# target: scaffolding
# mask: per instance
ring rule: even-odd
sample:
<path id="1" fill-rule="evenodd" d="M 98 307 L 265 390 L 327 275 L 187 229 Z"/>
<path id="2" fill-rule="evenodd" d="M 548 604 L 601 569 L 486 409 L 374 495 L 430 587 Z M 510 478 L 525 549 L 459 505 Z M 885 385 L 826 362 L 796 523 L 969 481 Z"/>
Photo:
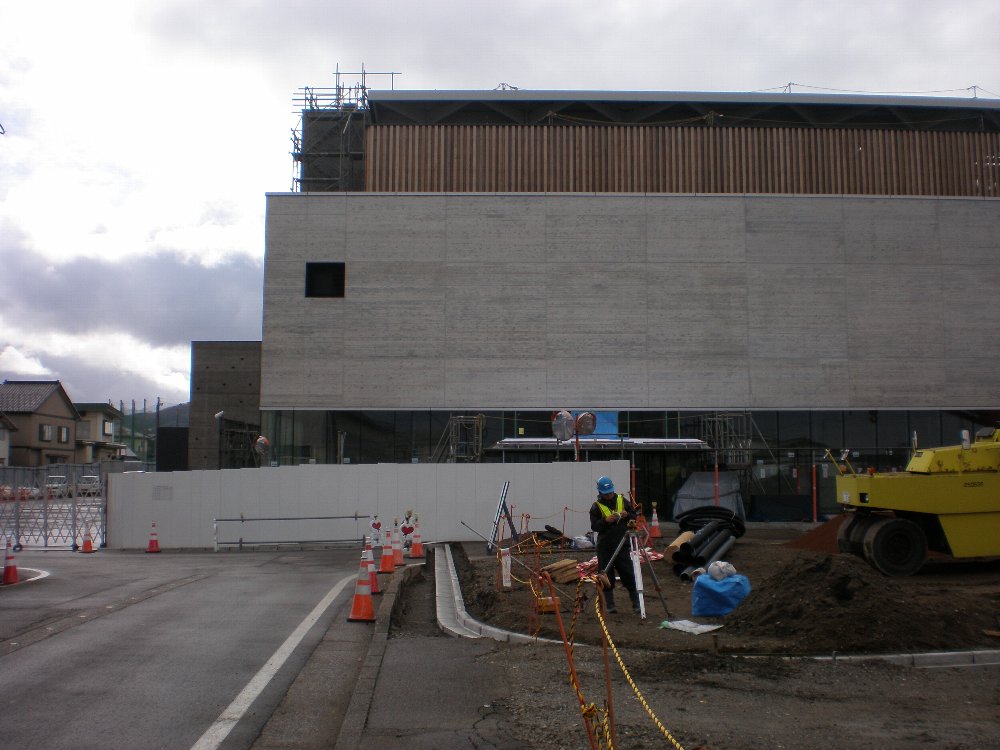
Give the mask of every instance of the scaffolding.
<path id="1" fill-rule="evenodd" d="M 253 448 L 260 433 L 260 426 L 256 424 L 223 418 L 219 427 L 219 469 L 256 467 L 260 465 L 260 457 Z"/>
<path id="2" fill-rule="evenodd" d="M 364 135 L 367 122 L 369 81 L 371 77 L 388 77 L 390 88 L 394 88 L 394 79 L 398 72 L 368 72 L 363 66 L 359 73 L 341 72 L 338 64 L 335 75 L 335 86 L 331 88 L 302 87 L 292 100 L 300 117 L 297 126 L 292 131 L 292 157 L 298 168 L 298 174 L 293 179 L 293 192 L 336 192 L 359 191 L 364 190 Z M 346 76 L 361 76 L 354 84 L 345 83 Z"/>
<path id="3" fill-rule="evenodd" d="M 740 412 L 713 412 L 699 416 L 699 437 L 712 448 L 716 465 L 737 473 L 739 480 L 740 492 L 745 504 L 749 501 L 753 479 L 752 466 L 753 419 L 749 411 Z"/>
<path id="4" fill-rule="evenodd" d="M 473 416 L 451 416 L 432 455 L 431 461 L 437 463 L 481 462 L 484 448 L 484 435 L 486 418 L 484 414 L 480 414 Z"/>
<path id="5" fill-rule="evenodd" d="M 751 447 L 753 432 L 753 425 L 750 412 L 715 412 L 699 416 L 699 437 L 713 449 L 719 463 L 735 470 L 749 468 L 751 463 Z"/>

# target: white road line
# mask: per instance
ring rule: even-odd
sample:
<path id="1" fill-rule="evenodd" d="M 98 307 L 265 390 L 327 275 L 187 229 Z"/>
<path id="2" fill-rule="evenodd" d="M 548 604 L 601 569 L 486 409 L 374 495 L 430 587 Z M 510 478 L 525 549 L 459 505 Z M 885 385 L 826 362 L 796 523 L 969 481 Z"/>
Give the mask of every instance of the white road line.
<path id="1" fill-rule="evenodd" d="M 236 725 L 315 623 L 345 587 L 350 583 L 357 580 L 357 575 L 352 575 L 344 578 L 334 586 L 299 625 L 244 688 L 240 693 L 193 746 L 191 750 L 216 750 Z"/>

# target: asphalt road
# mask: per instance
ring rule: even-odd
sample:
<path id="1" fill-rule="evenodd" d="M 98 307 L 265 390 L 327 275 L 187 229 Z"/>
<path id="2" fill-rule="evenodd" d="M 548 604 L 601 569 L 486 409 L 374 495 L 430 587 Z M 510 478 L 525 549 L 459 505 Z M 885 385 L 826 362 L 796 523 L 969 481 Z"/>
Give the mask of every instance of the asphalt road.
<path id="1" fill-rule="evenodd" d="M 316 724 L 316 731 L 332 731 L 338 705 L 345 705 L 367 643 L 368 623 L 347 623 L 358 574 L 359 550 L 348 549 L 255 552 L 163 552 L 158 555 L 104 550 L 94 554 L 24 551 L 15 556 L 22 581 L 38 569 L 49 576 L 0 589 L 0 669 L 3 697 L 0 707 L 0 745 L 5 747 L 85 750 L 89 748 L 197 748 L 201 750 L 250 748 L 320 641 L 332 640 L 338 647 L 325 650 L 325 668 L 344 678 L 324 688 L 323 703 L 334 716 Z"/>

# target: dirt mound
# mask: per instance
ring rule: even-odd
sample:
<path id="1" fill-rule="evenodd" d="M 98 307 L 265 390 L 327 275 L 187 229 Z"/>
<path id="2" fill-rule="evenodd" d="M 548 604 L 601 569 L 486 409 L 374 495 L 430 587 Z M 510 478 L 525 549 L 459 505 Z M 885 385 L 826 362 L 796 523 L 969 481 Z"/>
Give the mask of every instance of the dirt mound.
<path id="1" fill-rule="evenodd" d="M 724 622 L 727 631 L 737 634 L 779 639 L 795 651 L 832 652 L 910 651 L 928 649 L 961 649 L 981 646 L 984 640 L 982 631 L 991 626 L 992 614 L 990 605 L 983 597 L 958 591 L 948 592 L 947 596 L 915 596 L 912 587 L 898 579 L 884 577 L 858 558 L 846 555 L 819 555 L 793 560 L 754 590 Z"/>
<path id="2" fill-rule="evenodd" d="M 1000 563 L 929 564 L 917 575 L 907 578 L 886 578 L 858 558 L 794 547 L 757 529 L 738 541 L 728 559 L 751 581 L 752 591 L 730 615 L 722 618 L 696 618 L 691 615 L 692 584 L 676 578 L 667 559 L 653 564 L 661 589 L 658 593 L 646 569 L 646 620 L 623 610 L 605 617 L 609 631 L 617 646 L 673 652 L 783 654 L 806 654 L 912 652 L 1000 647 L 1000 640 L 985 631 L 996 630 L 1000 603 Z M 552 638 L 561 637 L 555 615 L 536 612 L 529 567 L 535 568 L 566 556 L 584 559 L 590 554 L 558 550 L 552 555 L 523 554 L 514 568 L 515 590 L 498 592 L 496 559 L 467 556 L 461 545 L 454 546 L 454 556 L 467 610 L 473 617 L 504 629 Z M 558 586 L 562 621 L 578 643 L 600 644 L 603 632 L 594 610 L 596 593 L 592 584 Z M 711 634 L 697 636 L 659 627 L 664 619 L 687 619 L 724 626 Z M 834 529 L 825 528 L 815 536 L 829 536 Z M 580 611 L 573 615 L 578 590 Z"/>

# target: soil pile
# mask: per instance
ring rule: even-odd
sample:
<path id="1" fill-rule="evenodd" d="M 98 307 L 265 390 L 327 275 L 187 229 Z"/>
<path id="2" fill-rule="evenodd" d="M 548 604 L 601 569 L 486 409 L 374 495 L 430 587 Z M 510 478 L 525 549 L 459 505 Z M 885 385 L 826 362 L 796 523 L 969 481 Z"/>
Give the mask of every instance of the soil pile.
<path id="1" fill-rule="evenodd" d="M 691 617 L 691 584 L 673 575 L 669 558 L 652 564 L 660 590 L 644 565 L 646 619 L 621 611 L 604 617 L 612 638 L 618 646 L 677 652 L 804 654 L 909 652 L 1000 647 L 1000 639 L 987 633 L 996 630 L 1000 603 L 1000 567 L 999 563 L 928 564 L 920 574 L 909 578 L 887 578 L 856 557 L 805 549 L 750 532 L 732 548 L 728 561 L 751 582 L 752 591 L 734 611 L 722 619 Z M 556 615 L 536 612 L 535 602 L 540 589 L 529 571 L 565 557 L 588 560 L 593 552 L 557 551 L 547 555 L 523 554 L 514 565 L 515 586 L 511 592 L 498 591 L 497 561 L 491 557 L 467 557 L 462 547 L 455 547 L 455 559 L 467 609 L 473 617 L 504 629 L 558 639 L 560 634 Z M 596 590 L 589 582 L 578 588 L 572 583 L 559 586 L 557 593 L 564 626 L 577 642 L 599 644 L 603 635 L 595 610 Z M 657 627 L 665 620 L 687 619 L 723 627 L 711 634 L 695 635 Z M 628 599 L 620 588 L 616 597 L 621 605 Z"/>
<path id="2" fill-rule="evenodd" d="M 992 619 L 990 600 L 961 590 L 934 592 L 916 590 L 899 579 L 882 576 L 861 559 L 848 555 L 823 555 L 792 560 L 750 594 L 732 614 L 722 620 L 730 633 L 780 640 L 791 652 L 885 652 L 982 647 L 990 643 L 982 631 L 990 627 Z"/>

